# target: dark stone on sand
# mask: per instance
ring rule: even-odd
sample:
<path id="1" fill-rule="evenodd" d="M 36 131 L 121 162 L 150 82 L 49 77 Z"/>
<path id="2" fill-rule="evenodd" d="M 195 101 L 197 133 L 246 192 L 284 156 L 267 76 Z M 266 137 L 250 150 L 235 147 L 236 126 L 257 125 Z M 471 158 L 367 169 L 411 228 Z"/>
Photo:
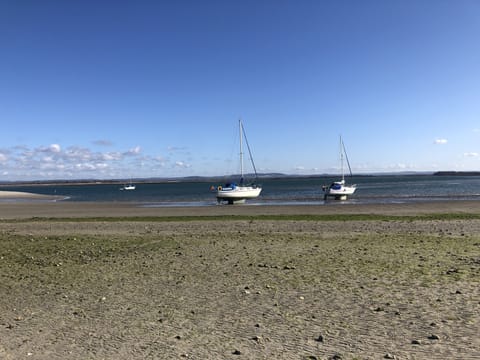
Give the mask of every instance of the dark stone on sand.
<path id="1" fill-rule="evenodd" d="M 253 340 L 257 342 L 260 342 L 261 338 L 260 336 L 253 336 L 252 339 Z"/>
<path id="2" fill-rule="evenodd" d="M 344 358 L 339 354 L 337 353 L 335 354 L 328 359 L 330 360 L 341 360 Z"/>

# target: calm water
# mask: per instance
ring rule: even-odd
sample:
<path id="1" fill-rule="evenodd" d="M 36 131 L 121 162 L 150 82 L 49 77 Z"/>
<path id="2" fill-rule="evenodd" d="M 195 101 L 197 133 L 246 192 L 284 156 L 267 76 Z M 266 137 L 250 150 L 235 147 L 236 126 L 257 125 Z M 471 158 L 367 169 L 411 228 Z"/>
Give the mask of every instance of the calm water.
<path id="1" fill-rule="evenodd" d="M 357 186 L 357 191 L 346 203 L 353 204 L 376 203 L 401 203 L 418 201 L 457 200 L 480 200 L 480 177 L 468 176 L 451 176 L 404 175 L 400 176 L 383 176 L 357 177 L 353 179 Z M 147 206 L 173 206 L 184 205 L 207 206 L 216 205 L 215 195 L 209 191 L 210 186 L 215 184 L 203 182 L 179 183 L 145 184 L 138 183 L 135 191 L 119 191 L 120 185 L 103 184 L 81 185 L 15 186 L 0 186 L 0 190 L 21 191 L 64 196 L 67 201 L 129 201 L 140 202 Z M 258 199 L 247 201 L 252 205 L 324 204 L 322 186 L 330 183 L 334 178 L 301 179 L 262 180 L 263 191 Z"/>

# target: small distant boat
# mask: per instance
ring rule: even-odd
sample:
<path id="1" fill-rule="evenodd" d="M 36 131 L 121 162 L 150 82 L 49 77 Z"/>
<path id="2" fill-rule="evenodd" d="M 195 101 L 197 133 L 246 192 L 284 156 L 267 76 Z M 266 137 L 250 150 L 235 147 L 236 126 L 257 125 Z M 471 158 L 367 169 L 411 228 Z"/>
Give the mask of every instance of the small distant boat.
<path id="1" fill-rule="evenodd" d="M 344 157 L 347 162 L 351 177 L 352 173 L 346 152 L 345 146 L 341 137 L 340 138 L 340 156 L 342 177 L 340 181 L 334 181 L 331 185 L 322 187 L 324 194 L 324 198 L 326 201 L 328 197 L 332 197 L 336 200 L 347 200 L 347 196 L 353 195 L 356 189 L 356 184 L 347 185 L 345 181 L 344 170 Z"/>
<path id="2" fill-rule="evenodd" d="M 258 197 L 262 191 L 262 187 L 256 184 L 257 174 L 255 166 L 243 125 L 241 119 L 239 120 L 240 152 L 240 179 L 239 184 L 233 182 L 227 183 L 223 186 L 218 186 L 216 190 L 216 196 L 218 203 L 227 202 L 228 204 L 243 203 L 248 199 L 252 199 Z M 251 183 L 245 183 L 243 164 L 243 139 L 244 137 L 249 152 L 250 158 L 255 174 L 255 182 Z"/>
<path id="3" fill-rule="evenodd" d="M 135 185 L 131 183 L 130 184 L 122 186 L 120 189 L 121 191 L 126 190 L 134 190 L 136 189 L 136 185 Z"/>

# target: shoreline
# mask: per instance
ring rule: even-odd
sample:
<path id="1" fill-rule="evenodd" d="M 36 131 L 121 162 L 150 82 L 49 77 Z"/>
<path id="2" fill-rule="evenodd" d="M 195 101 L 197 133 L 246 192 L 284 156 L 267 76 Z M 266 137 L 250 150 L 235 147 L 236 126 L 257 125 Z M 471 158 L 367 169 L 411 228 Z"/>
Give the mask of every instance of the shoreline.
<path id="1" fill-rule="evenodd" d="M 28 192 L 14 191 L 10 191 L 0 190 L 0 200 L 11 200 L 13 201 L 18 199 L 25 200 L 61 200 L 65 198 L 64 196 L 50 195 L 41 194 Z"/>
<path id="2" fill-rule="evenodd" d="M 316 205 L 248 205 L 175 206 L 153 207 L 145 203 L 129 202 L 80 202 L 58 201 L 50 196 L 29 194 L 17 201 L 1 201 L 9 198 L 0 197 L 0 219 L 57 218 L 81 218 L 104 217 L 113 218 L 117 217 L 128 218 L 142 217 L 199 216 L 249 216 L 274 215 L 346 215 L 361 214 L 384 215 L 413 216 L 431 214 L 480 214 L 480 201 L 468 200 L 452 200 L 431 202 L 366 204 L 335 203 Z"/>

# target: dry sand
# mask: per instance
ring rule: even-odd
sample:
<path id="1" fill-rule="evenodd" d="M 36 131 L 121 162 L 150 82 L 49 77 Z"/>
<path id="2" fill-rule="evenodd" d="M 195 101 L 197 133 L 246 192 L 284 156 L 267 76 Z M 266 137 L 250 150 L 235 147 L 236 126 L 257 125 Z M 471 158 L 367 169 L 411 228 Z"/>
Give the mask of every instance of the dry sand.
<path id="1" fill-rule="evenodd" d="M 480 214 L 480 204 L 473 201 L 386 205 L 352 205 L 336 203 L 326 206 L 217 206 L 197 208 L 148 208 L 129 203 L 102 203 L 96 204 L 65 202 L 0 203 L 0 359 L 6 359 L 394 359 L 480 359 L 480 219 L 447 220 L 407 219 L 364 221 L 319 221 L 235 219 L 235 215 L 363 214 L 416 215 L 442 213 Z M 161 221 L 163 216 L 211 216 L 210 220 Z M 128 219 L 95 221 L 92 217 L 132 217 Z M 155 217 L 139 222 L 141 216 Z"/>
<path id="2" fill-rule="evenodd" d="M 40 200 L 59 200 L 63 197 L 49 195 L 39 194 L 27 192 L 9 191 L 5 191 L 1 190 L 0 193 L 0 200 L 17 200 L 21 199 Z"/>

